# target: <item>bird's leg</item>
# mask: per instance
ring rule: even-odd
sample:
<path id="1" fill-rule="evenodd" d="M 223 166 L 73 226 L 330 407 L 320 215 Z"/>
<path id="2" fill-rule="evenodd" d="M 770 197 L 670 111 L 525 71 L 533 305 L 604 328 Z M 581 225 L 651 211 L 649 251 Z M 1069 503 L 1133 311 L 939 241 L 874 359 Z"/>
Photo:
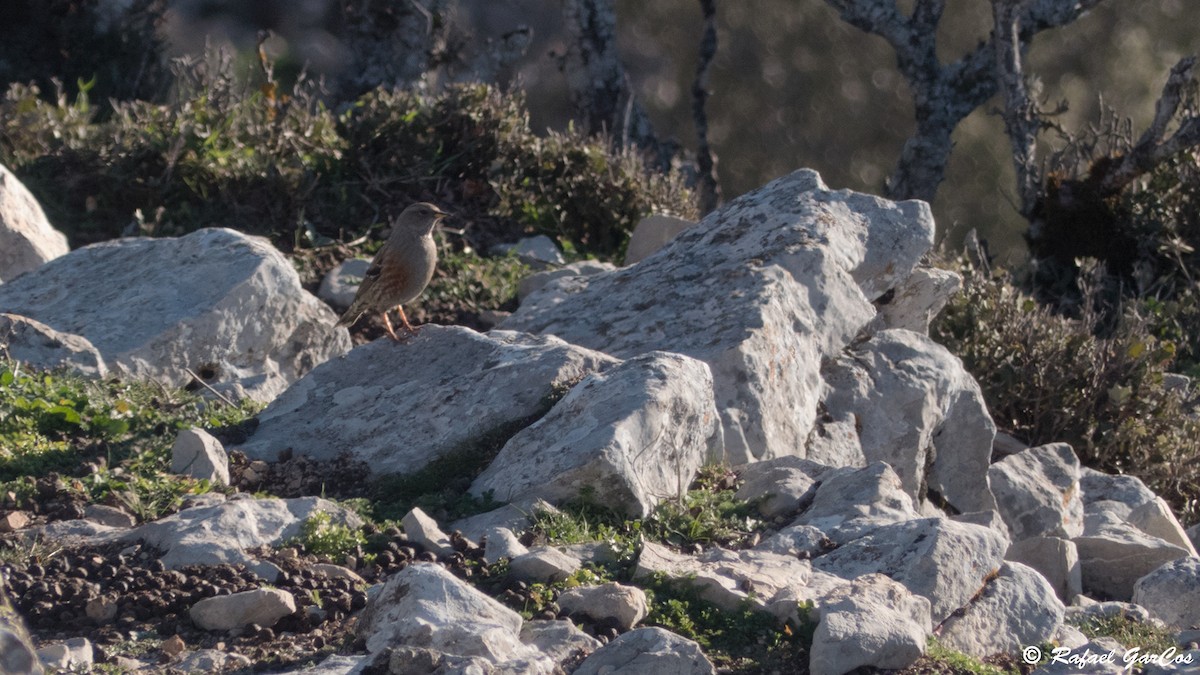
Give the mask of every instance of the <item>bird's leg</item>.
<path id="1" fill-rule="evenodd" d="M 418 333 L 418 329 L 410 324 L 401 305 L 397 305 L 395 309 L 399 314 L 400 318 L 405 329 L 410 333 L 414 335 Z"/>
<path id="2" fill-rule="evenodd" d="M 387 333 L 393 340 L 399 342 L 400 338 L 396 334 L 388 316 L 388 309 L 381 313 L 383 319 Z"/>

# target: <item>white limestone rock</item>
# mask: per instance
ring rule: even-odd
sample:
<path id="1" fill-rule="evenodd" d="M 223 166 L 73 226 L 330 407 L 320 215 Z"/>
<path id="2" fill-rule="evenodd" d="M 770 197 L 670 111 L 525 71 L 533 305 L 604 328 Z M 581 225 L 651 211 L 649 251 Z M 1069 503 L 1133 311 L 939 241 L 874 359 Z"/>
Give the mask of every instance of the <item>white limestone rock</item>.
<path id="1" fill-rule="evenodd" d="M 455 577 L 438 564 L 416 563 L 391 576 L 377 595 L 369 601 L 360 618 L 357 630 L 369 653 L 378 654 L 391 647 L 418 646 L 456 657 L 480 657 L 495 665 L 520 659 L 538 658 L 536 651 L 520 641 L 522 622 L 520 615 Z"/>
<path id="2" fill-rule="evenodd" d="M 189 616 L 196 625 L 204 630 L 217 631 L 224 631 L 253 624 L 268 627 L 274 625 L 278 620 L 295 612 L 296 608 L 295 600 L 291 593 L 280 589 L 262 588 L 253 590 L 204 598 L 193 605 L 189 611 Z"/>
<path id="3" fill-rule="evenodd" d="M 569 663 L 576 663 L 602 646 L 598 640 L 586 634 L 568 620 L 532 620 L 523 623 L 519 637 L 523 643 L 532 647 L 562 669 Z"/>
<path id="4" fill-rule="evenodd" d="M 174 569 L 193 564 L 243 564 L 258 572 L 259 563 L 244 550 L 279 543 L 301 535 L 303 523 L 317 511 L 329 513 L 332 522 L 355 528 L 362 526 L 362 520 L 354 513 L 329 501 L 315 497 L 291 499 L 235 499 L 213 506 L 188 508 L 172 515 L 123 532 L 120 539 L 127 542 L 142 540 L 148 545 L 165 552 L 161 559 L 166 568 Z"/>
<path id="5" fill-rule="evenodd" d="M 899 478 L 889 465 L 882 462 L 875 462 L 864 469 L 834 469 L 824 475 L 811 504 L 792 524 L 816 527 L 836 544 L 841 545 L 858 538 L 883 525 L 907 521 L 920 517 Z"/>
<path id="6" fill-rule="evenodd" d="M 318 297 L 339 311 L 343 311 L 350 306 L 354 299 L 367 270 L 372 260 L 365 258 L 352 258 L 344 261 L 332 269 L 323 277 L 318 290 Z"/>
<path id="7" fill-rule="evenodd" d="M 0 283 L 6 283 L 25 273 L 35 269 L 47 262 L 68 253 L 69 249 L 67 238 L 50 224 L 38 202 L 23 184 L 4 165 L 0 165 Z"/>
<path id="8" fill-rule="evenodd" d="M 101 504 L 90 504 L 84 508 L 84 519 L 113 528 L 133 528 L 137 523 L 136 517 L 120 508 Z"/>
<path id="9" fill-rule="evenodd" d="M 1200 557 L 1194 545 L 1168 505 L 1160 496 L 1155 499 L 1132 509 L 1126 521 L 1144 532 L 1186 550 L 1191 557 Z"/>
<path id="10" fill-rule="evenodd" d="M 254 663 L 251 659 L 241 654 L 227 652 L 214 649 L 201 649 L 194 652 L 188 652 L 180 655 L 180 659 L 172 664 L 172 669 L 188 673 L 204 673 L 235 672 L 250 668 Z"/>
<path id="11" fill-rule="evenodd" d="M 593 622 L 612 621 L 622 632 L 630 630 L 644 619 L 649 614 L 646 593 L 637 587 L 611 582 L 596 586 L 572 588 L 560 594 L 557 601 L 560 608 L 572 616 L 578 615 L 590 618 Z"/>
<path id="12" fill-rule="evenodd" d="M 649 514 L 660 500 L 683 494 L 704 462 L 720 454 L 720 429 L 712 395 L 712 378 L 705 363 L 677 354 L 656 352 L 633 358 L 603 372 L 589 375 L 578 384 L 541 419 L 511 438 L 484 472 L 471 484 L 470 493 L 479 496 L 490 493 L 498 500 L 508 501 L 538 497 L 553 503 L 579 496 L 586 489 L 601 497 L 606 506 L 640 517 Z"/>
<path id="13" fill-rule="evenodd" d="M 1133 602 L 1147 609 L 1151 615 L 1178 630 L 1200 626 L 1200 558 L 1186 557 L 1165 564 L 1139 579 L 1134 585 Z"/>
<path id="14" fill-rule="evenodd" d="M 902 585 L 880 574 L 869 574 L 852 580 L 847 587 L 836 591 L 815 609 L 814 616 L 819 622 L 814 633 L 808 668 L 813 675 L 840 675 L 865 666 L 882 669 L 902 669 L 912 664 L 924 654 L 927 640 L 932 631 L 929 600 L 911 593 Z"/>
<path id="15" fill-rule="evenodd" d="M 483 436 L 511 427 L 545 411 L 546 399 L 591 372 L 611 366 L 615 359 L 551 338 L 541 338 L 505 331 L 480 334 L 466 328 L 428 325 L 402 345 L 386 338 L 358 347 L 344 357 L 320 365 L 276 399 L 259 415 L 259 427 L 241 447 L 249 458 L 274 461 L 284 449 L 320 460 L 332 460 L 345 453 L 365 463 L 365 468 L 377 475 L 412 473 L 449 453 L 461 452 Z"/>
<path id="16" fill-rule="evenodd" d="M 460 531 L 465 537 L 474 541 L 479 541 L 491 530 L 498 527 L 508 529 L 515 533 L 524 532 L 532 523 L 531 517 L 541 512 L 557 513 L 557 509 L 545 500 L 536 499 L 518 500 L 484 513 L 466 517 L 453 522 L 448 528 L 451 531 Z"/>
<path id="17" fill-rule="evenodd" d="M 789 622 L 796 627 L 812 619 L 810 608 L 819 607 L 829 599 L 841 597 L 850 586 L 851 581 L 813 568 L 804 586 L 794 585 L 781 589 L 767 601 L 765 610 L 782 622 Z M 802 616 L 801 607 L 805 608 Z"/>
<path id="18" fill-rule="evenodd" d="M 176 474 L 185 475 L 219 485 L 229 485 L 230 479 L 228 465 L 228 457 L 220 441 L 203 429 L 190 428 L 179 431 L 172 447 L 172 456 L 171 471 Z"/>
<path id="19" fill-rule="evenodd" d="M 928 335 L 930 323 L 941 311 L 951 297 L 959 291 L 962 286 L 962 277 L 953 271 L 919 265 L 909 277 L 896 287 L 888 302 L 884 303 L 880 301 L 876 303 L 884 327 L 905 329 Z"/>
<path id="20" fill-rule="evenodd" d="M 1082 573 L 1077 548 L 1071 540 L 1054 537 L 1032 537 L 1012 544 L 1005 555 L 1007 560 L 1025 564 L 1039 572 L 1053 588 L 1057 597 L 1064 602 L 1070 602 L 1074 597 L 1082 592 Z"/>
<path id="21" fill-rule="evenodd" d="M 1025 646 L 1041 644 L 1051 639 L 1064 619 L 1065 608 L 1047 581 L 1034 569 L 1017 562 L 1009 562 L 1002 566 L 998 575 L 987 583 L 982 592 L 961 611 L 948 618 L 941 626 L 940 640 L 948 647 L 981 658 L 997 653 L 1016 654 Z"/>
<path id="22" fill-rule="evenodd" d="M 62 671 L 75 672 L 89 672 L 94 664 L 94 651 L 92 643 L 85 637 L 75 637 L 64 641 L 46 645 L 37 650 L 37 655 L 42 665 L 56 672 Z"/>
<path id="23" fill-rule="evenodd" d="M 307 568 L 314 574 L 334 579 L 346 580 L 357 586 L 361 586 L 366 584 L 366 580 L 354 571 L 344 566 L 335 564 L 325 563 L 314 563 Z"/>
<path id="24" fill-rule="evenodd" d="M 758 544 L 755 549 L 792 556 L 804 560 L 812 559 L 836 547 L 835 543 L 821 530 L 810 525 L 799 525 L 793 524 L 779 531 Z"/>
<path id="25" fill-rule="evenodd" d="M 1080 464 L 1072 448 L 1066 443 L 1055 443 L 1032 448 L 1008 456 L 992 464 L 987 473 L 1001 514 L 1015 542 L 1032 537 L 1060 537 L 1068 539 L 1082 534 L 1084 510 L 1079 481 Z"/>
<path id="26" fill-rule="evenodd" d="M 545 235 L 537 235 L 530 237 L 525 237 L 513 244 L 502 244 L 494 247 L 492 254 L 503 256 L 510 253 L 516 256 L 523 262 L 537 269 L 549 266 L 560 266 L 565 264 L 566 260 L 559 248 L 551 238 Z"/>
<path id="27" fill-rule="evenodd" d="M 521 544 L 516 535 L 509 528 L 495 527 L 486 532 L 486 536 L 484 559 L 488 564 L 493 564 L 502 559 L 514 559 L 529 552 L 528 548 Z"/>
<path id="28" fill-rule="evenodd" d="M 699 645 L 692 641 L 660 628 L 653 627 L 636 629 L 620 636 L 597 650 L 580 664 L 573 675 L 645 675 L 651 673 L 658 675 L 712 675 L 716 673 L 714 666 L 703 653 Z"/>
<path id="29" fill-rule="evenodd" d="M 1155 499 L 1156 495 L 1137 477 L 1126 475 L 1111 475 L 1083 466 L 1080 470 L 1080 484 L 1085 508 L 1094 503 L 1104 501 L 1111 501 L 1123 503 L 1131 510 Z"/>
<path id="30" fill-rule="evenodd" d="M 940 624 L 956 610 L 968 604 L 990 576 L 1000 569 L 1009 541 L 989 528 L 938 518 L 923 518 L 879 527 L 868 534 L 813 560 L 814 568 L 849 580 L 865 574 L 881 573 L 904 585 L 912 592 L 930 599 L 933 621 Z"/>
<path id="31" fill-rule="evenodd" d="M 268 402 L 313 367 L 350 349 L 349 333 L 333 326 L 337 315 L 303 288 L 292 264 L 266 240 L 226 229 L 203 229 L 180 238 L 125 238 L 74 250 L 0 287 L 0 308 L 32 318 L 60 332 L 82 335 L 95 346 L 110 369 L 180 388 L 193 381 L 189 369 L 212 387 L 229 394 Z"/>
<path id="32" fill-rule="evenodd" d="M 6 581 L 0 579 L 0 672 L 28 675 L 41 675 L 44 671 L 23 619 L 13 608 L 9 597 L 10 591 Z"/>
<path id="33" fill-rule="evenodd" d="M 843 411 L 841 417 L 836 419 L 826 410 L 819 416 L 807 439 L 804 455 L 807 459 L 826 466 L 837 467 L 864 467 L 868 464 L 857 429 L 858 423 L 853 413 Z"/>
<path id="34" fill-rule="evenodd" d="M 736 468 L 737 473 L 742 482 L 734 497 L 738 499 L 754 502 L 759 513 L 768 518 L 792 514 L 810 502 L 816 490 L 816 481 L 829 467 L 798 457 L 781 457 L 752 463 Z"/>
<path id="35" fill-rule="evenodd" d="M 998 511 L 990 510 L 988 511 L 977 511 L 955 514 L 949 517 L 954 521 L 978 525 L 992 529 L 1003 536 L 1007 540 L 1011 541 L 1010 532 L 1002 517 Z"/>
<path id="36" fill-rule="evenodd" d="M 543 546 L 533 548 L 526 553 L 511 559 L 509 565 L 511 574 L 516 578 L 526 582 L 547 584 L 566 580 L 580 568 L 581 564 L 580 560 L 553 547 Z"/>
<path id="37" fill-rule="evenodd" d="M 441 530 L 437 522 L 418 507 L 414 507 L 401 519 L 401 526 L 409 540 L 421 545 L 425 550 L 430 551 L 440 557 L 451 556 L 455 551 L 447 534 Z"/>
<path id="38" fill-rule="evenodd" d="M 730 551 L 714 547 L 695 557 L 676 553 L 664 546 L 649 541 L 645 542 L 634 573 L 635 580 L 652 578 L 657 572 L 683 580 L 695 587 L 701 598 L 727 611 L 737 611 L 747 602 L 765 609 L 773 598 L 781 591 L 806 587 L 812 572 L 811 564 L 791 556 L 759 550 Z"/>
<path id="39" fill-rule="evenodd" d="M 932 243 L 933 222 L 927 203 L 913 201 L 898 203 L 854 192 L 828 190 L 814 171 L 801 169 L 737 199 L 680 234 L 666 248 L 637 264 L 611 273 L 556 280 L 531 297 L 502 325 L 507 328 L 557 335 L 567 341 L 627 359 L 656 349 L 681 353 L 705 361 L 711 368 L 729 463 L 735 464 L 799 453 L 812 429 L 821 395 L 821 362 L 839 353 L 876 315 L 871 302 L 905 279 Z"/>
<path id="40" fill-rule="evenodd" d="M 924 335 L 903 329 L 885 330 L 852 347 L 823 370 L 830 390 L 823 401 L 833 417 L 854 416 L 864 455 L 869 462 L 882 461 L 891 465 L 916 504 L 924 500 L 926 486 L 960 512 L 994 510 L 996 505 L 988 485 L 988 467 L 996 428 L 988 413 L 979 387 L 956 356 Z"/>
<path id="41" fill-rule="evenodd" d="M 522 304 L 527 297 L 540 290 L 555 280 L 580 276 L 588 276 L 618 269 L 612 263 L 590 260 L 584 260 L 571 263 L 558 268 L 549 269 L 534 273 L 520 280 L 518 284 L 518 299 Z"/>
<path id="42" fill-rule="evenodd" d="M 1187 550 L 1145 533 L 1120 519 L 1113 513 L 1101 513 L 1087 516 L 1084 535 L 1073 539 L 1079 554 L 1084 592 L 1123 601 L 1131 599 L 1135 582 L 1164 564 L 1189 555 Z"/>
<path id="43" fill-rule="evenodd" d="M 58 331 L 37 320 L 14 314 L 0 313 L 0 347 L 13 359 L 33 368 L 45 370 L 65 367 L 85 375 L 103 378 L 109 372 L 103 357 L 91 342 L 82 336 Z"/>

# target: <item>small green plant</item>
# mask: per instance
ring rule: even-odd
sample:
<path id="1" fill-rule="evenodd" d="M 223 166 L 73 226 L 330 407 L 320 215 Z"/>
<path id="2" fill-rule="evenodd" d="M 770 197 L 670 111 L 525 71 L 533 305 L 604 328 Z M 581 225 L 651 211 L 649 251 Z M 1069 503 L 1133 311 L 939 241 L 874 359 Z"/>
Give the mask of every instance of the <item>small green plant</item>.
<path id="1" fill-rule="evenodd" d="M 645 583 L 650 609 L 645 625 L 662 627 L 695 641 L 703 647 L 706 653 L 723 672 L 771 672 L 772 666 L 807 661 L 807 651 L 811 645 L 812 627 L 781 623 L 748 600 L 736 611 L 725 611 L 700 598 L 698 592 L 687 579 L 673 579 L 660 574 Z"/>
<path id="2" fill-rule="evenodd" d="M 145 520 L 175 510 L 184 495 L 202 493 L 213 489 L 209 483 L 168 473 L 170 447 L 178 431 L 189 426 L 220 428 L 243 423 L 258 407 L 248 403 L 235 407 L 207 402 L 194 395 L 148 384 L 111 379 L 101 382 L 65 372 L 34 371 L 16 361 L 0 358 L 0 490 L 13 492 L 19 508 L 35 497 L 39 476 L 57 490 L 73 494 L 85 502 L 118 502 Z"/>
<path id="3" fill-rule="evenodd" d="M 1019 669 L 1007 669 L 984 663 L 975 658 L 942 645 L 935 637 L 929 637 L 926 655 L 918 664 L 927 663 L 938 670 L 929 672 L 945 672 L 948 668 L 949 672 L 963 675 L 1019 675 Z"/>
<path id="4" fill-rule="evenodd" d="M 1150 623 L 1138 621 L 1123 614 L 1114 614 L 1109 616 L 1083 618 L 1072 623 L 1088 638 L 1111 637 L 1121 644 L 1130 647 L 1140 647 L 1143 653 L 1159 653 L 1177 646 L 1174 633 Z"/>
<path id="5" fill-rule="evenodd" d="M 439 258 L 437 274 L 421 300 L 423 306 L 444 305 L 462 311 L 476 313 L 486 309 L 515 309 L 518 286 L 522 278 L 530 274 L 530 268 L 513 255 L 485 259 L 472 251 L 457 252 L 443 251 Z"/>
<path id="6" fill-rule="evenodd" d="M 732 473 L 722 465 L 710 465 L 702 468 L 689 490 L 677 498 L 662 501 L 650 516 L 640 519 L 629 519 L 622 513 L 601 502 L 593 492 L 585 487 L 576 499 L 563 505 L 559 513 L 542 512 L 535 516 L 535 529 L 555 543 L 578 543 L 584 541 L 611 540 L 645 537 L 678 547 L 714 544 L 736 547 L 741 545 L 765 525 L 756 518 L 753 504 L 736 498 Z"/>
<path id="7" fill-rule="evenodd" d="M 709 465 L 702 469 L 690 490 L 679 499 L 663 501 L 645 525 L 647 535 L 678 547 L 693 544 L 717 544 L 736 547 L 741 545 L 763 526 L 752 504 L 736 498 L 732 474 L 723 465 Z"/>
<path id="8" fill-rule="evenodd" d="M 329 513 L 322 511 L 316 511 L 302 524 L 301 534 L 297 541 L 302 544 L 307 552 L 334 561 L 341 561 L 347 555 L 366 543 L 366 537 L 359 529 L 333 522 Z"/>

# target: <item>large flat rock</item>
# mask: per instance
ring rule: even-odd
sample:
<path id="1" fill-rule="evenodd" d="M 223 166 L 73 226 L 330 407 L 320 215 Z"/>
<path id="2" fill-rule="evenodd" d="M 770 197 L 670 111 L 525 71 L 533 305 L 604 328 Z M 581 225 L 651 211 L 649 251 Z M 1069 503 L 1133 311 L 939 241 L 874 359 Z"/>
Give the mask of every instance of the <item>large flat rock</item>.
<path id="1" fill-rule="evenodd" d="M 590 373 L 616 364 L 614 358 L 549 337 L 536 337 L 502 330 L 481 334 L 466 328 L 428 325 L 416 336 L 400 344 L 386 338 L 358 347 L 345 356 L 319 366 L 277 398 L 259 415 L 260 425 L 241 448 L 249 457 L 273 461 L 285 450 L 324 461 L 346 454 L 365 462 L 370 471 L 378 475 L 416 472 L 436 459 L 468 450 L 485 436 L 547 411 L 549 399 Z"/>

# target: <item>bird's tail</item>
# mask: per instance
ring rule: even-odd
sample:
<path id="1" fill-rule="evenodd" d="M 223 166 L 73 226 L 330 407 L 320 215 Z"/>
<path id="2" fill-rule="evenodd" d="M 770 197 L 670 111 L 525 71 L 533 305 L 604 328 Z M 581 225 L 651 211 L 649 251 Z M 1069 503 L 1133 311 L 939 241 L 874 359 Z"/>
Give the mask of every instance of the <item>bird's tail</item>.
<path id="1" fill-rule="evenodd" d="M 353 304 L 340 318 L 335 325 L 335 327 L 346 326 L 350 326 L 356 322 L 363 312 Z"/>

